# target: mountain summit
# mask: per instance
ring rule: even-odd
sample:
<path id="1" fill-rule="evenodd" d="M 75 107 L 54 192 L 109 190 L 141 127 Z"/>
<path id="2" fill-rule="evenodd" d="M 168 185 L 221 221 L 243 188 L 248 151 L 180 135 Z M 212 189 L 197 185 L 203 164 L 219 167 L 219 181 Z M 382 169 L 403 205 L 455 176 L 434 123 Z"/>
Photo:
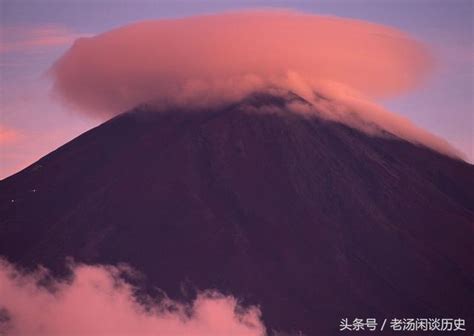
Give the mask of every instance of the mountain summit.
<path id="1" fill-rule="evenodd" d="M 388 134 L 375 137 L 340 123 L 288 112 L 288 103 L 305 100 L 295 95 L 255 94 L 235 104 L 199 112 L 174 111 L 156 112 L 145 106 L 118 116 L 71 141 L 19 173 L 0 182 L 0 254 L 25 266 L 41 264 L 57 271 L 62 270 L 66 256 L 82 262 L 115 264 L 125 262 L 144 273 L 147 289 L 160 288 L 172 298 L 187 301 L 193 298 L 197 290 L 214 289 L 234 295 L 247 304 L 259 304 L 267 330 L 308 335 L 337 335 L 341 318 L 368 317 L 466 317 L 474 311 L 474 243 L 474 170 L 472 165 Z"/>

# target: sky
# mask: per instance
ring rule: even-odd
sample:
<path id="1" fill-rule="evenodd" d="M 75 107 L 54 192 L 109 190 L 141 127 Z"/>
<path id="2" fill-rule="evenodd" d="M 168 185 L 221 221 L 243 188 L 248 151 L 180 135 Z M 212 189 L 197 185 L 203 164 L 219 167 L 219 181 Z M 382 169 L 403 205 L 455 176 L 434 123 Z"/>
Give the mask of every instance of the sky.
<path id="1" fill-rule="evenodd" d="M 85 131 L 106 120 L 75 111 L 73 107 L 62 104 L 52 94 L 47 72 L 56 60 L 81 36 L 92 36 L 131 23 L 148 19 L 177 18 L 195 15 L 258 8 L 276 8 L 291 9 L 313 14 L 330 15 L 367 21 L 390 26 L 403 31 L 425 44 L 434 58 L 434 69 L 426 79 L 414 89 L 392 98 L 380 98 L 377 102 L 387 109 L 402 116 L 407 117 L 419 126 L 446 139 L 464 154 L 467 160 L 474 161 L 473 144 L 474 125 L 473 108 L 473 8 L 473 1 L 403 0 L 254 1 L 129 1 L 57 0 L 53 1 L 13 0 L 0 0 L 0 179 L 16 172 Z"/>

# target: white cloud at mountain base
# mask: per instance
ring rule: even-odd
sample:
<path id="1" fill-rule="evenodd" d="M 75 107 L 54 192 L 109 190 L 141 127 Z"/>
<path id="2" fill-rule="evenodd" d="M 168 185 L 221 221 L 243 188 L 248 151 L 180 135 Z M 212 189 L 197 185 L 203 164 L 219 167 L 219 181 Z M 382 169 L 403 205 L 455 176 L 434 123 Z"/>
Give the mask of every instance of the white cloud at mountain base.
<path id="1" fill-rule="evenodd" d="M 124 272 L 130 274 L 131 270 L 122 266 L 84 265 L 72 265 L 73 277 L 68 280 L 50 279 L 48 271 L 42 268 L 30 273 L 25 273 L 6 261 L 0 259 L 0 334 L 9 336 L 24 335 L 46 335 L 50 336 L 61 335 L 104 335 L 155 335 L 216 336 L 220 335 L 239 336 L 265 336 L 265 329 L 260 319 L 260 310 L 255 307 L 242 308 L 235 297 L 221 295 L 214 291 L 201 292 L 192 304 L 187 305 L 164 299 L 158 302 L 151 299 L 138 300 L 135 294 L 135 288 L 121 277 Z M 49 279 L 47 286 L 39 284 Z"/>

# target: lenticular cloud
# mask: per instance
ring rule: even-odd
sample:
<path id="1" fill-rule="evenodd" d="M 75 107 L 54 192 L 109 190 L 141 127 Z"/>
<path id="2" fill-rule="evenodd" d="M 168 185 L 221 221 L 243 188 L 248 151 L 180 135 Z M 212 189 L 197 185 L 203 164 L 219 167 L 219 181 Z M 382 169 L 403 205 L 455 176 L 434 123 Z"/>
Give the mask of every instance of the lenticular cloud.
<path id="1" fill-rule="evenodd" d="M 431 59 L 422 46 L 398 30 L 380 25 L 354 20 L 305 14 L 287 11 L 256 11 L 192 17 L 183 19 L 144 21 L 120 28 L 93 37 L 78 39 L 73 46 L 52 68 L 57 92 L 68 101 L 82 108 L 88 113 L 112 116 L 148 101 L 198 103 L 213 103 L 228 99 L 235 99 L 253 90 L 269 86 L 287 87 L 292 84 L 288 77 L 289 73 L 296 74 L 308 83 L 338 82 L 371 97 L 390 96 L 411 88 L 419 82 L 431 68 Z"/>
<path id="2" fill-rule="evenodd" d="M 51 280 L 47 271 L 43 269 L 32 273 L 22 273 L 12 265 L 0 259 L 0 334 L 12 336 L 21 335 L 37 336 L 88 335 L 100 336 L 113 335 L 148 335 L 159 336 L 164 335 L 215 336 L 225 335 L 240 336 L 265 336 L 265 329 L 260 319 L 260 311 L 254 307 L 244 309 L 239 306 L 235 298 L 212 292 L 202 292 L 190 306 L 166 300 L 154 303 L 151 299 L 138 301 L 134 295 L 134 288 L 120 277 L 121 273 L 131 271 L 122 267 L 77 265 L 73 269 L 74 274 L 72 280 L 68 281 Z"/>
<path id="3" fill-rule="evenodd" d="M 288 11 L 250 11 L 176 19 L 139 22 L 91 37 L 77 40 L 70 50 L 58 60 L 51 70 L 54 80 L 55 92 L 65 101 L 93 116 L 111 117 L 144 103 L 160 108 L 178 105 L 189 109 L 213 106 L 238 100 L 255 91 L 274 90 L 287 90 L 302 96 L 312 107 L 293 106 L 290 110 L 302 113 L 315 113 L 324 118 L 343 123 L 373 135 L 392 134 L 416 144 L 421 144 L 454 157 L 462 156 L 445 141 L 415 126 L 409 121 L 381 108 L 373 103 L 374 99 L 396 95 L 413 88 L 429 73 L 433 63 L 429 54 L 421 44 L 396 29 L 363 21 L 305 14 Z"/>

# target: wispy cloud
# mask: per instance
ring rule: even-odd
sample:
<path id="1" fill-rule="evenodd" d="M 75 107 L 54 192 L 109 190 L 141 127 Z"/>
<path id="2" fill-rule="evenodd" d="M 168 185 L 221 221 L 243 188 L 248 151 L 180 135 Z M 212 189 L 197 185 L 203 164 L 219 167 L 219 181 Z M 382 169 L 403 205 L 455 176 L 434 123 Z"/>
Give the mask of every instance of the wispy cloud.
<path id="1" fill-rule="evenodd" d="M 0 144 L 2 145 L 13 142 L 19 139 L 20 138 L 20 134 L 18 131 L 0 124 Z"/>
<path id="2" fill-rule="evenodd" d="M 44 26 L 38 26 L 26 27 L 12 26 L 0 27 L 0 53 L 21 52 L 30 51 L 66 45 L 72 43 L 77 38 L 84 35 L 82 35 L 72 31 L 66 27 L 54 25 L 48 25 Z"/>

